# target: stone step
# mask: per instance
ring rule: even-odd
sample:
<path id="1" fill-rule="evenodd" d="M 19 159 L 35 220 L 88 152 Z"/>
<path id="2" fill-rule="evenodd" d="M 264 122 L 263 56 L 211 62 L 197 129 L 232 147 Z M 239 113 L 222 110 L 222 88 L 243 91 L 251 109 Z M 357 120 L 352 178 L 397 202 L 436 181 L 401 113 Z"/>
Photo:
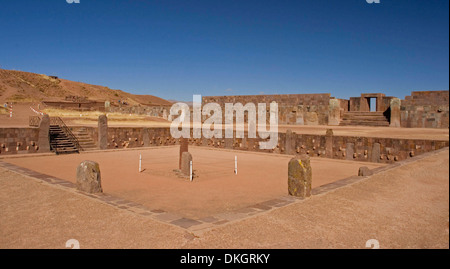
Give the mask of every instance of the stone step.
<path id="1" fill-rule="evenodd" d="M 375 121 L 341 121 L 340 124 L 340 126 L 377 126 L 389 126 L 389 122 Z"/>
<path id="2" fill-rule="evenodd" d="M 362 120 L 383 121 L 387 121 L 386 117 L 382 116 L 362 116 L 358 117 L 348 116 L 343 116 L 343 120 L 359 120 L 364 121 Z"/>
<path id="3" fill-rule="evenodd" d="M 359 115 L 363 116 L 378 115 L 382 115 L 382 117 L 384 112 L 376 112 L 360 111 L 347 111 L 343 113 L 345 114 L 343 115 Z"/>

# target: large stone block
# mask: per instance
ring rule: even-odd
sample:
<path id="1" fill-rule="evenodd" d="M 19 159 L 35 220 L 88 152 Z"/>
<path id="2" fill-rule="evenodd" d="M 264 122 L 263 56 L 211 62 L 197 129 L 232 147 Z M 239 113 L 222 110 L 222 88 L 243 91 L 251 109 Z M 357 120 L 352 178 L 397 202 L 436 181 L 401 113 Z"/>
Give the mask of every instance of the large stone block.
<path id="1" fill-rule="evenodd" d="M 101 175 L 99 165 L 97 162 L 87 160 L 82 162 L 77 168 L 76 175 L 76 186 L 78 190 L 89 193 L 98 193 L 103 192 L 101 185 Z"/>
<path id="2" fill-rule="evenodd" d="M 311 196 L 312 174 L 312 170 L 310 164 L 310 157 L 306 155 L 302 155 L 291 159 L 288 165 L 288 194 L 294 196 L 304 198 Z"/>

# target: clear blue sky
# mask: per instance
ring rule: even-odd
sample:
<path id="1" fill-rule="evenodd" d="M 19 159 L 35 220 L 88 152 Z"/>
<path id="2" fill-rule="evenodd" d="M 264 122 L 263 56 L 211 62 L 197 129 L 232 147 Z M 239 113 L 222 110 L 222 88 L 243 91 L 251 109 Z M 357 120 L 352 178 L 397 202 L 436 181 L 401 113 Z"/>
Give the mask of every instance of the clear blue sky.
<path id="1" fill-rule="evenodd" d="M 152 94 L 163 98 L 190 101 L 193 94 L 212 95 L 282 94 L 289 93 L 328 93 L 339 98 L 347 98 L 370 92 L 380 92 L 402 98 L 417 90 L 449 90 L 449 0 L 381 0 L 381 4 L 369 4 L 364 0 L 308 0 L 286 1 L 213 0 L 201 1 L 179 0 L 80 0 L 80 4 L 69 4 L 64 0 L 0 0 L 0 67 L 57 76 L 71 80 L 106 86 L 138 94 Z"/>

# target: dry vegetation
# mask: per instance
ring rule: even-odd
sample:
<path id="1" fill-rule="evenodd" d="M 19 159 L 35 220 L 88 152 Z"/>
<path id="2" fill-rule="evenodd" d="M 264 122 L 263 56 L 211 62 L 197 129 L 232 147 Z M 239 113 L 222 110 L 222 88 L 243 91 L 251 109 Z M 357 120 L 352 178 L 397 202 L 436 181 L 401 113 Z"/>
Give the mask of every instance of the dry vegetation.
<path id="1" fill-rule="evenodd" d="M 144 115 L 131 114 L 113 113 L 108 113 L 97 111 L 84 111 L 82 112 L 74 110 L 56 109 L 51 108 L 47 108 L 42 111 L 52 117 L 59 117 L 63 118 L 67 122 L 73 124 L 89 124 L 87 125 L 97 124 L 99 115 L 107 115 L 109 125 L 134 125 L 157 126 L 169 126 L 170 124 L 168 121 L 160 118 L 152 117 Z"/>

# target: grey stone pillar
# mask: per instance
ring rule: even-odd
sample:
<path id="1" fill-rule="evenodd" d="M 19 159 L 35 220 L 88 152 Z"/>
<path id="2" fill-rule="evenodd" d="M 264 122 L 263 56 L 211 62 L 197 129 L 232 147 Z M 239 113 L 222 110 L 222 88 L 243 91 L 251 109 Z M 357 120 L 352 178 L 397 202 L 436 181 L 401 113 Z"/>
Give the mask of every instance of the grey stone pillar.
<path id="1" fill-rule="evenodd" d="M 306 155 L 302 155 L 291 159 L 288 165 L 288 194 L 294 196 L 304 198 L 311 196 L 312 174 L 312 170 L 310 164 L 310 157 Z"/>
<path id="2" fill-rule="evenodd" d="M 332 129 L 327 129 L 325 139 L 326 140 L 325 143 L 326 157 L 329 158 L 333 158 L 333 133 Z"/>
<path id="3" fill-rule="evenodd" d="M 98 144 L 100 149 L 107 149 L 107 145 L 108 129 L 107 119 L 106 115 L 100 115 L 98 118 Z"/>
<path id="4" fill-rule="evenodd" d="M 340 103 L 338 99 L 331 99 L 329 100 L 328 119 L 328 125 L 337 126 L 339 125 L 340 121 Z"/>
<path id="5" fill-rule="evenodd" d="M 50 131 L 50 119 L 49 115 L 45 114 L 42 118 L 40 122 L 39 129 L 39 139 L 38 137 L 39 152 L 49 152 L 50 150 L 49 129 Z"/>
<path id="6" fill-rule="evenodd" d="M 76 188 L 81 191 L 89 193 L 98 193 L 103 192 L 101 185 L 101 175 L 99 165 L 97 162 L 91 161 L 84 161 L 77 167 L 76 174 Z"/>
<path id="7" fill-rule="evenodd" d="M 390 101 L 390 127 L 401 127 L 401 115 L 400 110 L 401 100 L 398 98 L 392 98 Z"/>
<path id="8" fill-rule="evenodd" d="M 192 155 L 188 152 L 183 152 L 181 156 L 181 165 L 180 169 L 183 174 L 187 176 L 191 175 L 190 174 L 190 162 L 193 161 Z"/>
<path id="9" fill-rule="evenodd" d="M 381 150 L 380 143 L 374 143 L 372 149 L 370 160 L 371 162 L 375 162 L 376 163 L 380 162 L 380 155 Z"/>
<path id="10" fill-rule="evenodd" d="M 354 143 L 347 143 L 346 146 L 346 160 L 353 160 L 354 150 Z"/>

